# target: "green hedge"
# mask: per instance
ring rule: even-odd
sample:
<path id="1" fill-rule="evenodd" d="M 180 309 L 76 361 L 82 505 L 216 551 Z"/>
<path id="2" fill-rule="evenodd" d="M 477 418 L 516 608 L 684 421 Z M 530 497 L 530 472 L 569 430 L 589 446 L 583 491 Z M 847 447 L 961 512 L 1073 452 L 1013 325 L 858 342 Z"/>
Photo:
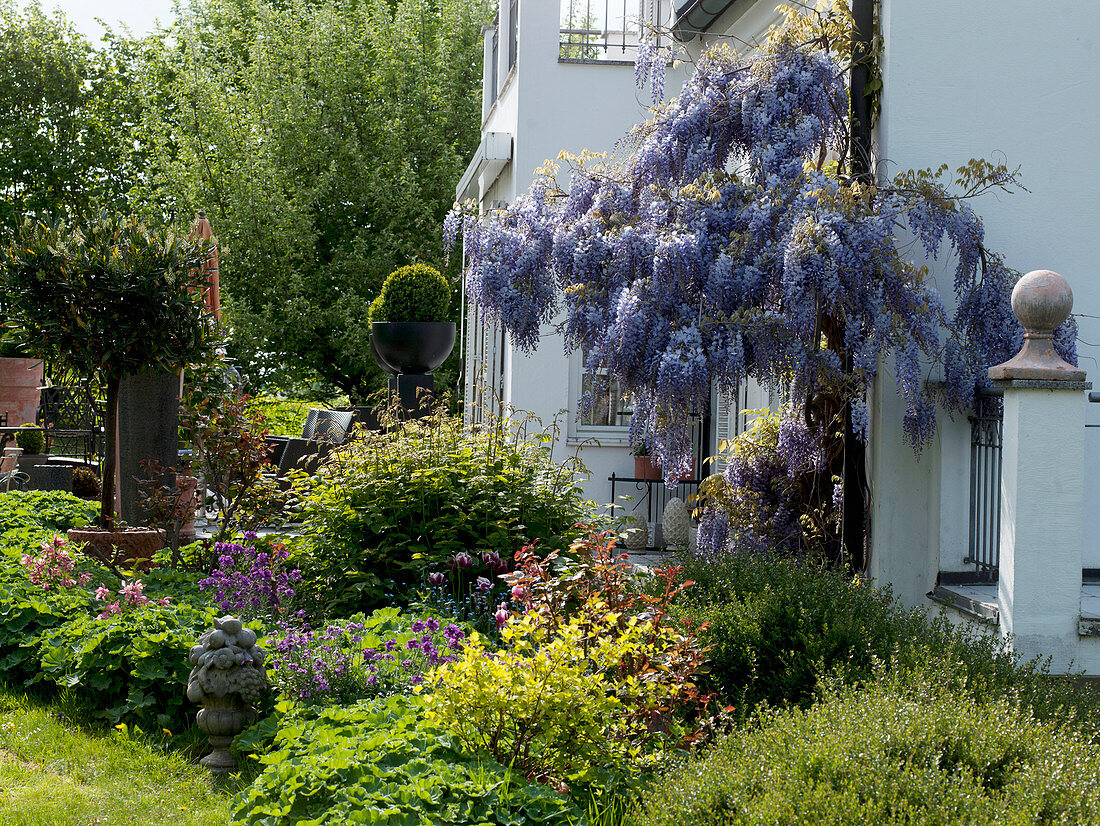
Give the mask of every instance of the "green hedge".
<path id="1" fill-rule="evenodd" d="M 683 577 L 695 581 L 675 608 L 678 621 L 698 630 L 701 643 L 708 647 L 709 671 L 700 679 L 703 689 L 716 692 L 744 717 L 758 704 L 806 706 L 814 702 L 820 681 L 831 674 L 851 683 L 868 679 L 879 662 L 894 668 L 912 668 L 930 657 L 952 656 L 972 693 L 980 697 L 1010 690 L 1025 695 L 1033 706 L 1052 709 L 1069 701 L 1064 688 L 1050 684 L 1038 662 L 1020 663 L 995 634 L 953 625 L 948 619 L 901 606 L 886 588 L 874 587 L 848 573 L 792 560 L 761 556 L 727 555 L 719 558 L 685 555 Z"/>
<path id="2" fill-rule="evenodd" d="M 315 476 L 299 484 L 304 532 L 295 560 L 329 615 L 346 615 L 408 600 L 428 566 L 442 567 L 460 550 L 478 558 L 482 551 L 495 551 L 508 560 L 526 541 L 541 540 L 551 547 L 567 547 L 577 522 L 591 518 L 592 512 L 576 483 L 577 466 L 553 462 L 546 434 L 526 435 L 523 422 L 508 422 L 472 433 L 460 420 L 440 412 L 419 421 L 392 425 L 387 432 L 372 432 L 334 452 Z"/>
<path id="3" fill-rule="evenodd" d="M 701 756 L 685 762 L 646 792 L 638 810 L 628 821 L 639 826 L 714 826 L 732 824 L 879 824 L 1100 823 L 1100 748 L 1060 720 L 1040 721 L 1011 699 L 976 700 L 954 672 L 952 663 L 943 661 L 921 672 L 835 692 L 807 711 L 796 709 L 765 713 L 754 725 L 734 733 Z"/>

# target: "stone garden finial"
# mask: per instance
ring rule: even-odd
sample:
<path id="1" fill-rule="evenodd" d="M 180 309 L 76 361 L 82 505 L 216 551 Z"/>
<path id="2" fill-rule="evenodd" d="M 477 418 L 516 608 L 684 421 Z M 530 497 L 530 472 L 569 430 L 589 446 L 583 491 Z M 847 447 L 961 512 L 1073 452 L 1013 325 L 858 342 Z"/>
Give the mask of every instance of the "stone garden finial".
<path id="1" fill-rule="evenodd" d="M 1064 361 L 1054 348 L 1052 338 L 1053 331 L 1069 317 L 1073 304 L 1072 291 L 1065 279 L 1057 273 L 1047 270 L 1036 270 L 1028 273 L 1019 280 L 1012 292 L 1011 305 L 1014 313 L 1025 329 L 1025 341 L 1020 353 L 1008 361 L 990 368 L 988 374 L 991 380 L 1059 381 L 1084 381 L 1086 373 Z"/>
<path id="2" fill-rule="evenodd" d="M 199 762 L 216 774 L 222 774 L 237 768 L 237 763 L 228 749 L 233 739 L 245 726 L 255 721 L 257 716 L 252 706 L 269 687 L 266 670 L 262 667 L 267 653 L 256 644 L 257 634 L 231 615 L 214 620 L 214 628 L 204 632 L 190 652 L 190 661 L 193 667 L 188 680 L 187 697 L 194 702 L 202 702 L 204 706 L 197 714 L 198 727 L 206 734 L 213 751 Z"/>

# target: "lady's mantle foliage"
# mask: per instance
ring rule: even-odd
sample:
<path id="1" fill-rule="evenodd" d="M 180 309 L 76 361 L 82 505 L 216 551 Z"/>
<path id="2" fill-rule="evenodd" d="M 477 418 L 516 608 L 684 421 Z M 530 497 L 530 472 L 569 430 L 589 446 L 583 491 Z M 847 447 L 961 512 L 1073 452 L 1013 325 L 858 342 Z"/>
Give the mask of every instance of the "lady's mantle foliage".
<path id="1" fill-rule="evenodd" d="M 553 168 L 542 171 L 528 193 L 506 209 L 480 217 L 457 208 L 446 218 L 445 239 L 451 244 L 462 229 L 469 295 L 506 326 L 517 345 L 529 351 L 537 345 L 541 326 L 563 308 L 566 346 L 586 352 L 588 370 L 606 369 L 634 399 L 633 439 L 650 435 L 665 473 L 682 477 L 690 470 L 689 414 L 707 407 L 712 381 L 727 393 L 748 375 L 774 387 L 790 387 L 796 411 L 820 393 L 856 402 L 856 420 L 866 419 L 861 397 L 883 358 L 893 358 L 899 391 L 907 402 L 904 431 L 919 449 L 934 429 L 934 406 L 923 381 L 928 361 L 943 362 L 949 407 L 966 407 L 985 380 L 985 368 L 1014 354 L 1022 334 L 1007 304 L 1015 274 L 983 247 L 983 223 L 961 199 L 1015 182 L 1008 169 L 974 161 L 957 173 L 963 195 L 951 198 L 941 182 L 945 169 L 901 175 L 889 186 L 872 186 L 851 175 L 847 93 L 843 70 L 821 38 L 804 43 L 789 31 L 777 33 L 753 60 L 742 61 L 724 46 L 705 52 L 681 94 L 630 135 L 633 152 L 621 168 L 579 158 L 566 193 L 556 187 Z M 928 259 L 949 248 L 956 260 L 953 311 L 929 281 L 926 269 L 900 257 L 895 235 L 898 231 L 911 234 Z M 1072 361 L 1072 327 L 1059 338 Z"/>

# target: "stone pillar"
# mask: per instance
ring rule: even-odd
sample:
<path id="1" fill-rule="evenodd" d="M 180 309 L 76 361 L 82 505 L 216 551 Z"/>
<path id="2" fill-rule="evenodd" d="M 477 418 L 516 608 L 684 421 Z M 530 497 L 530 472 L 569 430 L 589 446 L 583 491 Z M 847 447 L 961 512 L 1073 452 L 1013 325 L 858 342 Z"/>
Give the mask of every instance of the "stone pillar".
<path id="1" fill-rule="evenodd" d="M 178 424 L 180 378 L 178 374 L 154 369 L 124 377 L 120 389 L 118 420 L 118 493 L 120 502 L 119 513 L 122 519 L 132 526 L 143 524 L 146 516 L 140 505 L 138 479 L 147 478 L 140 465 L 143 459 L 155 459 L 163 472 L 178 465 L 178 451 L 179 447 Z M 175 486 L 175 471 L 166 475 L 162 483 Z"/>
<path id="2" fill-rule="evenodd" d="M 989 369 L 989 377 L 1004 390 L 1004 409 L 998 602 L 1002 634 L 1012 637 L 1012 646 L 1023 655 L 1050 656 L 1054 672 L 1063 671 L 1075 655 L 1082 583 L 1082 530 L 1085 391 L 1092 386 L 1085 381 L 1085 372 L 1066 363 L 1052 347 L 1051 332 L 1067 318 L 1072 308 L 1072 293 L 1066 281 L 1056 273 L 1046 270 L 1030 272 L 1017 283 L 1012 295 L 1012 310 L 1026 330 L 1022 351 L 1011 360 Z"/>

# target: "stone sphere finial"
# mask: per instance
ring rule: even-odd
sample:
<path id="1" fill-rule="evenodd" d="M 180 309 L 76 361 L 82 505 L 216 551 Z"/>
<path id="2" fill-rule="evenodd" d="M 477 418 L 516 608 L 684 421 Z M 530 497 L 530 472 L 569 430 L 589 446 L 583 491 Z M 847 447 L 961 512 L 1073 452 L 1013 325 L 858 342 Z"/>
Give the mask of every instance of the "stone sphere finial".
<path id="1" fill-rule="evenodd" d="M 1012 311 L 1024 327 L 1029 337 L 1050 336 L 1054 329 L 1064 322 L 1072 312 L 1073 300 L 1072 291 L 1066 279 L 1057 273 L 1049 270 L 1037 270 L 1028 273 L 1021 278 L 1014 287 L 1011 298 Z"/>
<path id="2" fill-rule="evenodd" d="M 1050 270 L 1037 270 L 1025 274 L 1013 289 L 1011 300 L 1012 311 L 1025 329 L 1024 345 L 1020 352 L 1009 361 L 989 368 L 988 375 L 991 380 L 1064 381 L 1082 382 L 1085 378 L 1085 372 L 1066 362 L 1053 347 L 1052 335 L 1054 330 L 1067 319 L 1072 310 L 1073 302 L 1072 290 L 1064 277 Z"/>

